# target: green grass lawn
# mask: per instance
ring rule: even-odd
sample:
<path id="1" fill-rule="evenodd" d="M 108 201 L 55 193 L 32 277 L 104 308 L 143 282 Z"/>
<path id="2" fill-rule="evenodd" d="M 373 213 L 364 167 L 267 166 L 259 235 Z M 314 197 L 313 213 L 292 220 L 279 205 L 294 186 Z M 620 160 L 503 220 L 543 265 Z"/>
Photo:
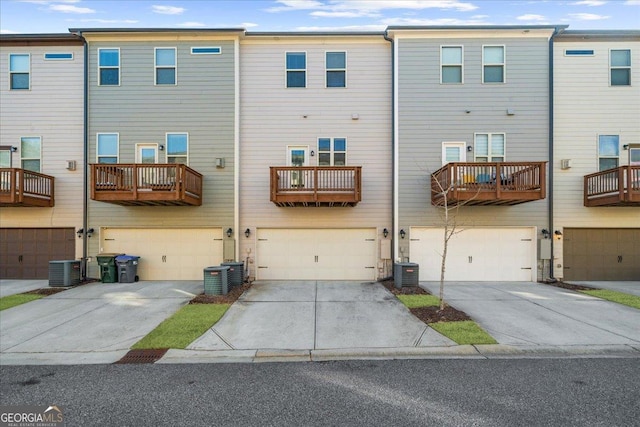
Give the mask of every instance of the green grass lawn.
<path id="1" fill-rule="evenodd" d="M 640 309 L 640 297 L 615 291 L 603 289 L 596 289 L 592 290 L 585 290 L 580 292 L 596 297 L 628 306 L 633 308 Z"/>
<path id="2" fill-rule="evenodd" d="M 224 314 L 230 306 L 230 304 L 190 304 L 183 307 L 172 316 L 164 321 L 146 336 L 138 342 L 132 346 L 132 349 L 161 349 L 166 348 L 183 349 L 214 325 Z"/>
<path id="3" fill-rule="evenodd" d="M 439 298 L 435 296 L 431 295 L 423 295 L 396 295 L 399 300 L 406 306 L 409 308 L 415 308 L 431 306 L 439 306 L 440 302 Z"/>
<path id="4" fill-rule="evenodd" d="M 497 342 L 485 331 L 473 321 L 458 321 L 454 322 L 438 322 L 429 324 L 429 326 L 460 345 L 471 344 L 497 344 Z"/>
<path id="5" fill-rule="evenodd" d="M 0 311 L 20 305 L 31 301 L 43 298 L 46 295 L 32 294 L 14 294 L 16 295 L 11 295 L 0 298 Z"/>

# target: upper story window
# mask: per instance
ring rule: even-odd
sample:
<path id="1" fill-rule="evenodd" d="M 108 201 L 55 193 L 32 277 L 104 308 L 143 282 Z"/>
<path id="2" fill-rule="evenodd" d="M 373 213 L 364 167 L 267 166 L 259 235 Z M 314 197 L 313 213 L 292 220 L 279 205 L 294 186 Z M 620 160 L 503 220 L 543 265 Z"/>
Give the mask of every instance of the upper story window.
<path id="1" fill-rule="evenodd" d="M 598 155 L 599 171 L 601 171 L 618 167 L 619 161 L 619 135 L 599 135 L 598 140 Z"/>
<path id="2" fill-rule="evenodd" d="M 169 163 L 175 163 L 188 164 L 188 133 L 166 133 L 166 139 L 167 161 Z"/>
<path id="3" fill-rule="evenodd" d="M 22 137 L 20 150 L 21 158 L 21 168 L 27 170 L 37 172 L 41 172 L 41 137 Z"/>
<path id="4" fill-rule="evenodd" d="M 286 52 L 286 87 L 289 88 L 297 87 L 304 88 L 306 87 L 306 52 Z"/>
<path id="5" fill-rule="evenodd" d="M 9 54 L 9 61 L 10 83 L 10 90 L 30 90 L 30 54 Z"/>
<path id="6" fill-rule="evenodd" d="M 483 62 L 483 83 L 505 83 L 505 46 L 483 46 L 483 56 L 482 54 Z"/>
<path id="7" fill-rule="evenodd" d="M 441 46 L 441 84 L 459 84 L 463 83 L 463 46 Z"/>
<path id="8" fill-rule="evenodd" d="M 475 136 L 475 146 L 474 153 L 476 162 L 501 162 L 505 161 L 505 133 L 477 133 Z"/>
<path id="9" fill-rule="evenodd" d="M 120 52 L 119 48 L 99 48 L 98 53 L 99 81 L 99 85 L 120 85 Z"/>
<path id="10" fill-rule="evenodd" d="M 346 166 L 346 138 L 318 138 L 318 166 Z"/>
<path id="11" fill-rule="evenodd" d="M 69 60 L 73 60 L 73 53 L 61 53 L 55 52 L 53 53 L 45 53 L 44 55 L 44 59 L 47 60 L 63 60 L 61 61 Z"/>
<path id="12" fill-rule="evenodd" d="M 221 51 L 221 47 L 191 47 L 191 54 L 200 55 L 218 55 L 222 53 Z"/>
<path id="13" fill-rule="evenodd" d="M 97 135 L 97 147 L 96 151 L 97 155 L 97 163 L 106 163 L 113 164 L 118 163 L 119 134 L 115 133 L 102 133 Z"/>
<path id="14" fill-rule="evenodd" d="M 176 85 L 176 48 L 155 48 L 155 85 Z"/>
<path id="15" fill-rule="evenodd" d="M 12 155 L 11 146 L 6 145 L 8 146 L 0 146 L 0 168 L 11 168 L 12 164 Z"/>
<path id="16" fill-rule="evenodd" d="M 346 52 L 326 52 L 326 88 L 333 87 L 346 88 Z"/>
<path id="17" fill-rule="evenodd" d="M 628 49 L 612 50 L 610 52 L 610 82 L 611 86 L 627 86 L 631 85 L 631 51 Z"/>

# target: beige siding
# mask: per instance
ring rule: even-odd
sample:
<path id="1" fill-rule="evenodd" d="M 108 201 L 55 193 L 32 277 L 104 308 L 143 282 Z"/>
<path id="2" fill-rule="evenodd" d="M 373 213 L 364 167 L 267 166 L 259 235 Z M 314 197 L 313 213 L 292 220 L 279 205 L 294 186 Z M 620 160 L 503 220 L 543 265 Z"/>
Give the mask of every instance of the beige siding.
<path id="1" fill-rule="evenodd" d="M 1 227 L 72 227 L 77 229 L 82 227 L 83 163 L 83 79 L 84 62 L 83 46 L 1 46 L 0 52 L 0 145 L 20 146 L 20 138 L 27 136 L 41 136 L 41 172 L 55 177 L 55 208 L 1 208 Z M 9 84 L 8 62 L 10 53 L 27 53 L 31 55 L 30 90 L 10 91 Z M 44 53 L 73 53 L 73 60 L 44 60 Z M 21 167 L 20 149 L 12 157 L 12 167 Z M 75 171 L 67 170 L 67 160 L 75 160 L 78 165 Z M 82 252 L 81 244 L 76 244 L 76 256 L 81 258 Z"/>
<path id="2" fill-rule="evenodd" d="M 241 42 L 241 174 L 240 228 L 268 227 L 297 228 L 331 228 L 374 227 L 391 229 L 391 153 L 391 46 L 381 35 L 342 37 L 310 36 L 301 37 L 248 37 Z M 326 208 L 308 207 L 278 207 L 269 201 L 269 166 L 286 166 L 288 145 L 304 145 L 317 152 L 317 139 L 321 137 L 343 137 L 347 139 L 347 166 L 362 166 L 363 193 L 361 202 L 355 207 Z M 325 88 L 325 55 L 327 51 L 347 51 L 347 88 Z M 285 88 L 285 55 L 286 51 L 304 51 L 307 55 L 307 88 Z M 254 232 L 250 239 L 242 238 L 241 254 L 254 245 Z M 309 166 L 316 166 L 318 157 L 309 157 Z M 352 114 L 358 114 L 359 120 L 352 120 Z"/>
<path id="3" fill-rule="evenodd" d="M 565 41 L 560 38 L 554 43 L 554 160 L 554 220 L 556 229 L 567 227 L 640 227 L 640 209 L 633 207 L 612 207 L 588 208 L 583 206 L 583 190 L 584 176 L 598 171 L 598 134 L 620 135 L 620 165 L 628 164 L 628 151 L 623 150 L 622 145 L 640 142 L 640 40 L 630 41 L 599 41 L 595 40 Z M 632 67 L 631 86 L 609 86 L 609 53 L 610 49 L 631 49 Z M 563 249 L 561 239 L 554 246 L 554 264 L 556 276 L 561 277 L 563 261 L 562 257 Z M 565 56 L 565 49 L 594 49 L 594 56 Z M 571 168 L 563 171 L 560 166 L 561 159 L 571 159 Z"/>

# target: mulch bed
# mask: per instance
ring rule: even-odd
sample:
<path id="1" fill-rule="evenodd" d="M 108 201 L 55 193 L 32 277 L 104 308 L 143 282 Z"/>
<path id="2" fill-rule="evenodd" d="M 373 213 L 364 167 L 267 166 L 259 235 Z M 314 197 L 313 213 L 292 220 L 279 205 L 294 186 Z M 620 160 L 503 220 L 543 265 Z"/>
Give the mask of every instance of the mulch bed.
<path id="1" fill-rule="evenodd" d="M 43 295 L 47 296 L 56 294 L 64 291 L 70 288 L 62 287 L 53 287 L 51 288 L 43 288 L 25 292 L 22 294 L 32 294 Z"/>
<path id="2" fill-rule="evenodd" d="M 251 287 L 251 283 L 244 283 L 241 285 L 232 287 L 226 295 L 210 295 L 202 293 L 193 298 L 188 304 L 231 304 L 235 302 L 243 293 Z"/>
<path id="3" fill-rule="evenodd" d="M 598 290 L 598 288 L 584 286 L 571 284 L 560 281 L 556 281 L 558 282 L 542 282 L 542 284 L 544 284 L 561 288 L 575 291 L 594 290 Z"/>
<path id="4" fill-rule="evenodd" d="M 460 321 L 471 320 L 471 319 L 467 314 L 448 305 L 442 310 L 438 307 L 429 307 L 411 308 L 410 310 L 412 314 L 425 323 Z M 431 295 L 431 293 L 420 287 L 401 287 L 400 289 L 396 288 L 393 280 L 386 280 L 380 283 L 388 290 L 395 295 Z"/>

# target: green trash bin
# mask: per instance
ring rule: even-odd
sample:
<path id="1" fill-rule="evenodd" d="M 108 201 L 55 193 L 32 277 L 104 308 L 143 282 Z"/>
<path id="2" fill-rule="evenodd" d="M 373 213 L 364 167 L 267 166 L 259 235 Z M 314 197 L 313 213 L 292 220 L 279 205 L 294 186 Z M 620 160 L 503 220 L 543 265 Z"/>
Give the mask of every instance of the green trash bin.
<path id="1" fill-rule="evenodd" d="M 118 282 L 117 271 L 115 259 L 118 256 L 123 255 L 119 253 L 103 253 L 96 256 L 97 260 L 100 270 L 100 278 L 103 283 L 114 283 Z"/>

